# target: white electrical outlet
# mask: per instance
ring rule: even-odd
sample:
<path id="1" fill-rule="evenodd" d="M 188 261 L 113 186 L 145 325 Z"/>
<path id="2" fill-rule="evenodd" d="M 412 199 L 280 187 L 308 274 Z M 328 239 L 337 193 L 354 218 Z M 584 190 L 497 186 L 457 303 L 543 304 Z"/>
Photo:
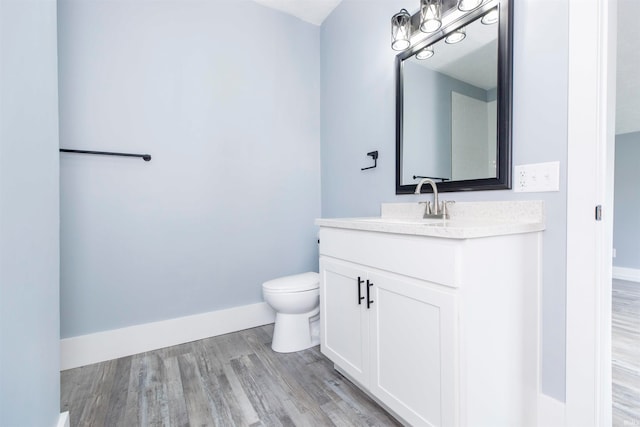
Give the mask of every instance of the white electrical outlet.
<path id="1" fill-rule="evenodd" d="M 559 162 L 548 162 L 546 163 L 519 165 L 515 165 L 515 186 L 514 191 L 519 192 L 546 192 L 559 191 Z"/>

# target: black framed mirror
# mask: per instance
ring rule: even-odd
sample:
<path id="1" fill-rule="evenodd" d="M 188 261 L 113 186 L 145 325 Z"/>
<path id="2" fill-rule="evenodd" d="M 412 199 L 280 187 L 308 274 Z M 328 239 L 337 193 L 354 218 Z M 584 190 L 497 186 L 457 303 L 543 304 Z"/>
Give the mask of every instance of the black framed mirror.
<path id="1" fill-rule="evenodd" d="M 437 182 L 438 190 L 444 192 L 501 189 L 511 189 L 512 79 L 512 5 L 510 0 L 489 0 L 470 12 L 458 12 L 455 0 L 443 0 L 442 29 L 429 35 L 417 30 L 413 33 L 427 37 L 396 56 L 396 194 L 412 194 L 421 178 L 430 178 Z M 412 27 L 417 29 L 419 16 L 417 12 L 412 18 Z M 457 43 L 451 38 L 463 34 L 463 40 Z M 423 186 L 423 192 L 431 192 L 430 186 Z"/>

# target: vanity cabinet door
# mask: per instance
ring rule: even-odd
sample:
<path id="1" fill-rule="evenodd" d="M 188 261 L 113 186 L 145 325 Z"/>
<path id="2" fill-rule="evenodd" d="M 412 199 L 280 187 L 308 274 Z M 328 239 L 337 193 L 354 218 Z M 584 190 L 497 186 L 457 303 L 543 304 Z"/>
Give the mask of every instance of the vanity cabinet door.
<path id="1" fill-rule="evenodd" d="M 369 383 L 369 319 L 366 301 L 366 271 L 351 264 L 332 259 L 320 257 L 320 287 L 321 351 L 339 367 L 366 388 Z"/>
<path id="2" fill-rule="evenodd" d="M 453 426 L 458 424 L 456 405 L 456 369 L 458 356 L 456 351 L 457 329 L 457 298 L 454 293 L 439 289 L 425 282 L 393 274 L 378 274 L 370 273 L 369 278 L 372 288 L 373 302 L 371 306 L 371 358 L 372 370 L 369 388 L 372 393 L 413 426 Z"/>

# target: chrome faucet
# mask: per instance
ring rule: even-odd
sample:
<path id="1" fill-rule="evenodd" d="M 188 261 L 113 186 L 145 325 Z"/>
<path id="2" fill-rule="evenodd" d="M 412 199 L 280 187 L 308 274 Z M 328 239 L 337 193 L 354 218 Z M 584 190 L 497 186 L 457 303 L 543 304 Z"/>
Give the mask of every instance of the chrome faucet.
<path id="1" fill-rule="evenodd" d="M 446 211 L 446 202 L 439 202 L 438 195 L 437 187 L 436 183 L 432 180 L 428 178 L 423 178 L 416 186 L 415 194 L 421 194 L 421 190 L 422 186 L 426 183 L 430 184 L 432 188 L 434 196 L 434 202 L 432 206 L 430 201 L 424 202 L 420 203 L 426 203 L 425 212 L 423 218 L 439 218 L 448 219 L 448 214 Z"/>

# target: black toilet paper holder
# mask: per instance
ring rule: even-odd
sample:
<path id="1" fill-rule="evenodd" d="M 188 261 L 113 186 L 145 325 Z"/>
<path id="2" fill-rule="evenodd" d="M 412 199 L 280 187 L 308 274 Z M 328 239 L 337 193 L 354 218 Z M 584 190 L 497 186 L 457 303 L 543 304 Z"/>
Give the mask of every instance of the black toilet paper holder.
<path id="1" fill-rule="evenodd" d="M 374 151 L 367 153 L 367 156 L 371 156 L 374 161 L 374 165 L 369 167 L 361 168 L 361 170 L 366 170 L 374 168 L 377 166 L 378 153 L 377 149 L 376 151 Z"/>

